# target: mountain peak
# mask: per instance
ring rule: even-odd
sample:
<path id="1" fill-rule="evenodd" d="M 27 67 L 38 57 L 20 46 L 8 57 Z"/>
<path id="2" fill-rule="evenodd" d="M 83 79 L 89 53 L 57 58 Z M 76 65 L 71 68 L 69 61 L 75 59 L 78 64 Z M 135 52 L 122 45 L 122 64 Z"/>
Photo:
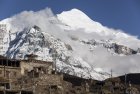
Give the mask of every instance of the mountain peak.
<path id="1" fill-rule="evenodd" d="M 70 9 L 72 10 L 61 12 L 63 13 L 72 14 L 78 16 L 79 15 L 86 19 L 90 19 L 85 13 L 78 9 L 74 8 L 75 9 Z"/>
<path id="2" fill-rule="evenodd" d="M 60 14 L 57 15 L 58 18 L 62 18 L 62 19 L 67 20 L 63 18 L 61 17 L 63 16 L 67 18 L 70 18 L 73 19 L 71 18 L 75 19 L 75 20 L 71 20 L 74 22 L 76 22 L 76 20 L 77 18 L 77 20 L 80 19 L 82 21 L 86 21 L 84 20 L 89 21 L 91 21 L 91 19 L 84 13 L 78 9 L 74 8 L 75 9 L 72 9 L 68 11 L 64 11 Z"/>
<path id="3" fill-rule="evenodd" d="M 70 29 L 74 29 L 72 30 L 79 29 L 84 29 L 86 33 L 96 32 L 100 33 L 98 32 L 106 31 L 103 29 L 105 29 L 100 23 L 96 22 L 89 18 L 86 14 L 79 10 L 74 8 L 75 9 L 73 9 L 69 11 L 65 11 L 60 14 L 57 14 L 57 18 L 63 23 L 70 27 Z"/>

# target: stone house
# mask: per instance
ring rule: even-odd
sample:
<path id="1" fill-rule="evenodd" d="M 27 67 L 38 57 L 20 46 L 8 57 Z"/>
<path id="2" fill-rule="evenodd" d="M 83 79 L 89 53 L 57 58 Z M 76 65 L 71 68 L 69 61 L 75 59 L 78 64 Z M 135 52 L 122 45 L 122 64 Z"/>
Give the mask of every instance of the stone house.
<path id="1" fill-rule="evenodd" d="M 21 64 L 20 60 L 12 60 L 2 56 L 0 56 L 0 94 L 19 94 L 21 92 L 20 87 L 20 83 L 18 83 L 18 79 L 22 77 L 21 70 Z M 27 94 L 31 94 L 33 93 L 28 93 L 27 91 Z"/>

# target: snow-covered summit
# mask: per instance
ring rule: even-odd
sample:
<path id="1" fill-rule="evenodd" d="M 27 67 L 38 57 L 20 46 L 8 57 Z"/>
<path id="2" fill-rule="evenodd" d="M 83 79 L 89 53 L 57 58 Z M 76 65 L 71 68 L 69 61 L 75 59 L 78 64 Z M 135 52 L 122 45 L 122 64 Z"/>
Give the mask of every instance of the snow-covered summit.
<path id="1" fill-rule="evenodd" d="M 57 15 L 58 19 L 63 23 L 69 26 L 69 29 L 74 29 L 74 30 L 79 28 L 84 29 L 86 30 L 84 31 L 88 33 L 95 32 L 99 34 L 103 34 L 101 33 L 107 34 L 111 32 L 112 31 L 110 31 L 105 27 L 104 27 L 98 22 L 94 21 L 87 16 L 86 14 L 81 11 L 77 9 L 73 9 L 69 11 L 65 11 L 60 14 Z"/>

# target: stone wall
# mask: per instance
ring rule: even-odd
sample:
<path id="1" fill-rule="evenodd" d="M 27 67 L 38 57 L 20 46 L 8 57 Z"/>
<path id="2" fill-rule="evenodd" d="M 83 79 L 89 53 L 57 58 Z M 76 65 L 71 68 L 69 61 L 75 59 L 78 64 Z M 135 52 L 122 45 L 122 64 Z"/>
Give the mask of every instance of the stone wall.
<path id="1" fill-rule="evenodd" d="M 42 67 L 46 68 L 46 71 L 48 71 L 48 73 L 51 73 L 52 69 L 52 63 L 51 62 L 47 62 L 35 60 L 30 61 L 28 60 L 25 61 L 21 61 L 21 74 L 23 75 L 27 74 L 25 73 L 26 71 L 30 72 L 31 70 L 35 70 L 33 69 L 39 67 L 37 68 Z"/>
<path id="2" fill-rule="evenodd" d="M 49 74 L 51 75 L 46 75 L 42 76 L 39 78 L 38 79 L 39 83 L 38 81 L 38 84 L 43 85 L 62 85 L 63 77 L 62 75 L 56 75 L 58 74 L 53 75 Z"/>
<path id="3" fill-rule="evenodd" d="M 9 79 L 16 79 L 21 77 L 21 68 L 17 67 L 13 67 L 5 66 L 5 69 L 4 66 L 0 66 L 0 77 L 4 77 L 4 76 Z M 4 74 L 4 72 L 5 72 L 5 73 Z"/>

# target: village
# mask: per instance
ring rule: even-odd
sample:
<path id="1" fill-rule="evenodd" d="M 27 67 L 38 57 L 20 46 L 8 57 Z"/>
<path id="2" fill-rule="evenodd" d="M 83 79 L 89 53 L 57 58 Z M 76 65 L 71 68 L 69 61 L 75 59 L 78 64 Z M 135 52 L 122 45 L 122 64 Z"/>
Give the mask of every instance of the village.
<path id="1" fill-rule="evenodd" d="M 122 83 L 119 78 L 111 78 L 104 81 L 98 81 L 91 79 L 87 79 L 81 78 L 66 74 L 57 72 L 57 71 L 53 69 L 53 62 L 49 62 L 45 61 L 35 60 L 36 55 L 30 54 L 31 55 L 27 55 L 28 59 L 29 60 L 19 60 L 7 59 L 6 57 L 0 56 L 0 94 L 139 94 L 139 92 L 137 88 L 133 87 L 128 84 L 126 89 L 125 84 Z"/>

